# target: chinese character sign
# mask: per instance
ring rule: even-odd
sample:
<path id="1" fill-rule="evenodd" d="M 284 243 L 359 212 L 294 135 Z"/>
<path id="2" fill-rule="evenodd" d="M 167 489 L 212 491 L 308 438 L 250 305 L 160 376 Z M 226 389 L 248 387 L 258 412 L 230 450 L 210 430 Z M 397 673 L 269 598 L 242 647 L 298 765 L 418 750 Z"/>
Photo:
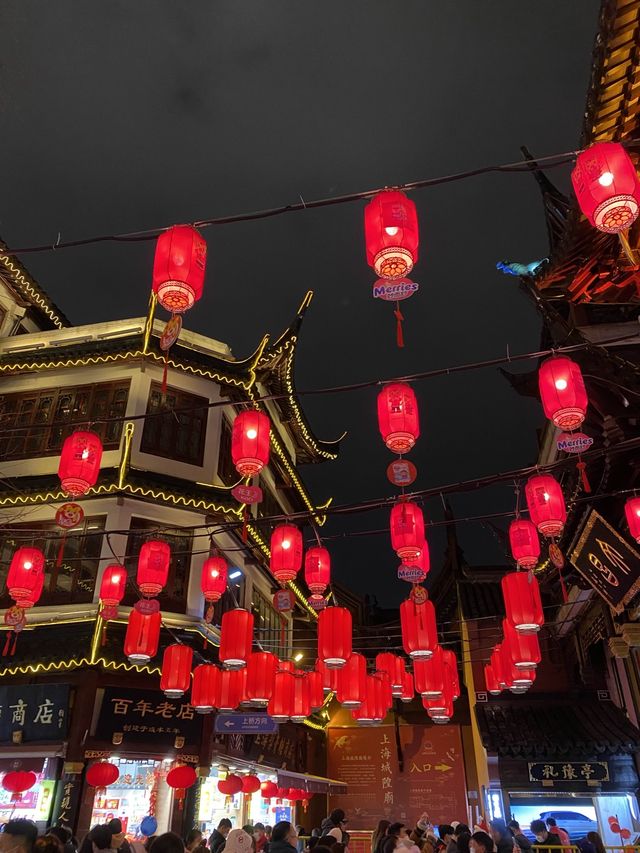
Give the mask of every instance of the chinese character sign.
<path id="1" fill-rule="evenodd" d="M 32 685 L 0 687 L 0 742 L 12 741 L 12 733 L 18 731 L 22 733 L 24 742 L 33 741 L 59 741 L 67 736 L 68 722 L 69 685 Z"/>
<path id="2" fill-rule="evenodd" d="M 95 734 L 99 740 L 111 740 L 113 732 L 122 733 L 125 741 L 153 742 L 172 746 L 177 736 L 184 738 L 184 743 L 193 745 L 200 742 L 201 730 L 201 719 L 186 699 L 167 700 L 163 693 L 159 691 L 107 688 L 104 693 Z"/>
<path id="3" fill-rule="evenodd" d="M 559 782 L 563 783 L 570 782 L 578 783 L 593 782 L 609 782 L 608 762 L 564 761 L 566 762 L 541 762 L 528 764 L 530 781 L 550 782 L 554 783 Z"/>

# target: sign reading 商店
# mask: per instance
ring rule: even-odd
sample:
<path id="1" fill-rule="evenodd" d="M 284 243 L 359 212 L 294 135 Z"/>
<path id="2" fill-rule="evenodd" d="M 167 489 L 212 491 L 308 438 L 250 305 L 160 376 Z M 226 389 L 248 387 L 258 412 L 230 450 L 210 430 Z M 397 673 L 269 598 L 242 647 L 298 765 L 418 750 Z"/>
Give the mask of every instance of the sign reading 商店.
<path id="1" fill-rule="evenodd" d="M 69 686 L 57 684 L 41 684 L 37 685 L 0 686 L 0 742 L 12 741 L 14 732 L 20 732 L 25 742 L 32 741 L 61 741 L 67 736 L 68 722 Z"/>
<path id="2" fill-rule="evenodd" d="M 612 527 L 593 509 L 587 518 L 576 546 L 571 555 L 571 562 L 587 581 L 617 613 L 621 612 L 640 588 L 640 554 Z"/>

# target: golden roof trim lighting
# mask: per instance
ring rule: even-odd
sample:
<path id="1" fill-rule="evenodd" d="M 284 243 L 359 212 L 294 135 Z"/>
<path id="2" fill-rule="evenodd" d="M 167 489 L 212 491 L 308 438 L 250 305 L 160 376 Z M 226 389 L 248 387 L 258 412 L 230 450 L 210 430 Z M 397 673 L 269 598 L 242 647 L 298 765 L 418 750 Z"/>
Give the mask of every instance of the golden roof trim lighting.
<path id="1" fill-rule="evenodd" d="M 57 328 L 65 328 L 65 325 L 61 319 L 50 306 L 41 294 L 35 289 L 33 285 L 13 262 L 13 258 L 6 254 L 0 254 L 0 261 L 11 277 L 29 296 L 42 310 L 52 321 Z"/>

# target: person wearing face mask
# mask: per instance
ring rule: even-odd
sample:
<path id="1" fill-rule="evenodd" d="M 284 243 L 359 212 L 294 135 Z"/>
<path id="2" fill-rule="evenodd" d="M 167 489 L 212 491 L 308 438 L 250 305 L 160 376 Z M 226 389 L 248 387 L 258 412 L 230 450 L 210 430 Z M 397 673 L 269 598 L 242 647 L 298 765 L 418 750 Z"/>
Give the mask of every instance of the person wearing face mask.
<path id="1" fill-rule="evenodd" d="M 536 846 L 538 849 L 542 848 L 547 849 L 550 847 L 558 847 L 562 845 L 562 843 L 559 836 L 548 831 L 545 822 L 541 820 L 533 820 L 530 825 L 531 832 L 535 835 L 536 841 Z"/>

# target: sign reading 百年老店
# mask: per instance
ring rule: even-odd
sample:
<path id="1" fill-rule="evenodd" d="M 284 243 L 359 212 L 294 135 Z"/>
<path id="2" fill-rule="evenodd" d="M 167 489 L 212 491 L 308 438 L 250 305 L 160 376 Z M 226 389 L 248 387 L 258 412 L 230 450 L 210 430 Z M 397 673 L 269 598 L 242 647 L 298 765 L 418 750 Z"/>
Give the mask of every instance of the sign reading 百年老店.
<path id="1" fill-rule="evenodd" d="M 612 527 L 593 509 L 585 523 L 576 546 L 571 555 L 571 562 L 580 573 L 616 612 L 620 613 L 640 588 L 640 554 Z"/>
<path id="2" fill-rule="evenodd" d="M 21 733 L 23 741 L 59 741 L 67 736 L 68 722 L 69 685 L 51 684 L 36 685 L 6 686 L 0 687 L 0 742 L 12 741 L 15 732 Z"/>
<path id="3" fill-rule="evenodd" d="M 200 742 L 201 728 L 201 720 L 185 696 L 181 699 L 169 700 L 159 691 L 122 688 L 105 688 L 95 732 L 96 739 L 111 741 L 114 732 L 122 733 L 124 741 L 141 741 L 172 745 L 177 737 L 183 737 L 185 744 L 195 744 Z"/>
<path id="4" fill-rule="evenodd" d="M 588 782 L 609 782 L 609 772 L 607 762 L 591 762 L 581 761 L 575 762 L 566 761 L 562 762 L 537 762 L 528 764 L 529 774 L 529 781 L 550 783 L 557 782 L 577 782 L 581 783 Z"/>

